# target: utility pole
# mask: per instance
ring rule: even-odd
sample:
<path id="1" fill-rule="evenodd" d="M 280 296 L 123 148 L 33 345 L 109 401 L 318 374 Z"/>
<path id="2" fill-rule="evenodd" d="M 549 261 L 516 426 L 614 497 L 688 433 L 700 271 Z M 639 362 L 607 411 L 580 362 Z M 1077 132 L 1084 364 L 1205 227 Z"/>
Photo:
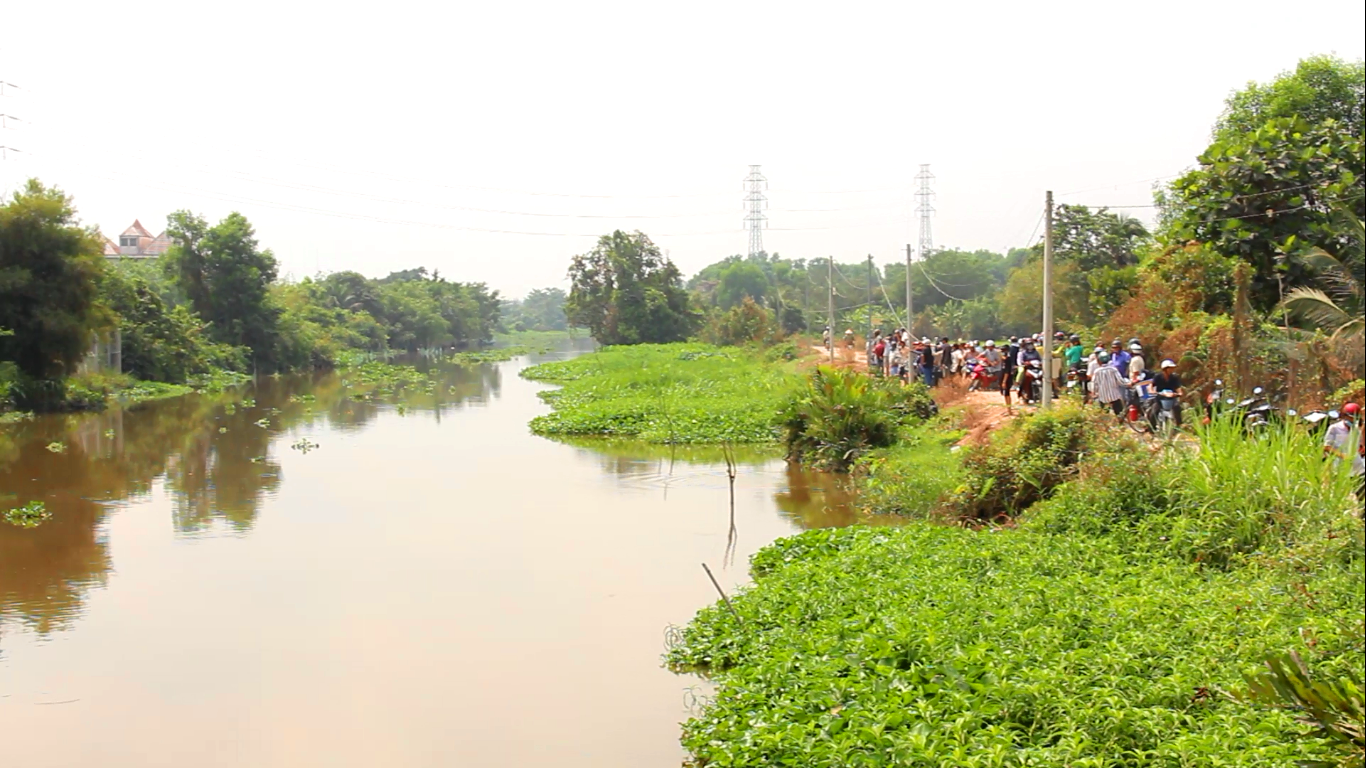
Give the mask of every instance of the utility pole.
<path id="1" fill-rule="evenodd" d="M 912 245 L 906 244 L 906 324 L 905 328 L 909 334 L 911 329 L 913 313 L 913 297 L 911 273 L 913 256 Z"/>
<path id="2" fill-rule="evenodd" d="M 828 294 L 828 314 L 829 344 L 828 348 L 829 356 L 829 361 L 833 366 L 834 360 L 834 350 L 836 341 L 834 292 L 833 287 L 833 257 L 827 257 L 827 264 Z"/>
<path id="3" fill-rule="evenodd" d="M 1046 191 L 1046 202 L 1044 240 L 1043 283 L 1043 367 L 1044 373 L 1042 391 L 1042 408 L 1047 409 L 1051 406 L 1053 382 L 1052 376 L 1053 334 L 1052 260 L 1053 234 L 1053 191 Z"/>

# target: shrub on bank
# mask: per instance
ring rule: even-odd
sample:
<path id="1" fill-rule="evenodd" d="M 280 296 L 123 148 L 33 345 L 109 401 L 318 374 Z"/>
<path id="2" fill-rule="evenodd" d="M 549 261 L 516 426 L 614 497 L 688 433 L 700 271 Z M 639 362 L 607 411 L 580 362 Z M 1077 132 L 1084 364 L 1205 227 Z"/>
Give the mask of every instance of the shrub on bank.
<path id="1" fill-rule="evenodd" d="M 786 399 L 779 417 L 789 458 L 822 469 L 846 471 L 861 457 L 873 450 L 894 445 L 904 428 L 933 416 L 937 409 L 926 388 L 918 383 L 904 385 L 894 379 L 867 376 L 864 372 L 819 367 Z"/>
<path id="2" fill-rule="evenodd" d="M 1096 411 L 1062 403 L 1050 410 L 1022 416 L 994 434 L 989 442 L 969 448 L 962 459 L 967 477 L 950 502 L 951 512 L 962 519 L 988 521 L 1013 518 L 1036 502 L 1048 498 L 1061 485 L 1076 476 L 1077 466 L 1088 450 L 1121 453 L 1137 451 L 1137 446 L 1113 429 L 1113 420 Z"/>

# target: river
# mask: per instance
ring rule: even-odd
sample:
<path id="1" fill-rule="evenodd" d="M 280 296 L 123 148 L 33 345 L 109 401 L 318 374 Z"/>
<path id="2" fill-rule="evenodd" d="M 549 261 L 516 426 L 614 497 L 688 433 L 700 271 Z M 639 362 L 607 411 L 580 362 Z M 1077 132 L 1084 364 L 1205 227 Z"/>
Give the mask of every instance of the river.
<path id="1" fill-rule="evenodd" d="M 666 632 L 717 598 L 700 565 L 706 561 L 728 592 L 745 581 L 748 556 L 774 539 L 810 527 L 849 524 L 853 513 L 837 482 L 798 471 L 762 451 L 741 452 L 732 513 L 726 468 L 718 452 L 623 443 L 566 444 L 530 435 L 526 422 L 547 410 L 519 369 L 579 352 L 567 350 L 498 364 L 442 367 L 435 390 L 384 403 L 355 398 L 337 374 L 268 378 L 234 393 L 193 395 L 95 415 L 41 418 L 6 428 L 0 447 L 0 509 L 40 499 L 54 517 L 33 530 L 0 523 L 0 752 L 4 766 L 129 768 L 355 766 L 665 768 L 680 765 L 679 725 L 704 683 L 660 668 Z"/>

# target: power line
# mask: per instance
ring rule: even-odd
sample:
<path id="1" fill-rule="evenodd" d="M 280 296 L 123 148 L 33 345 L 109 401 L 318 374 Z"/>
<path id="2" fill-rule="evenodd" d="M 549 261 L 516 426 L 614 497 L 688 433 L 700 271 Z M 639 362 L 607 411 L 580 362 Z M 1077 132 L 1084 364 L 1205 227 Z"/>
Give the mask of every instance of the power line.
<path id="1" fill-rule="evenodd" d="M 969 300 L 956 297 L 946 292 L 941 288 L 939 286 L 923 267 L 923 263 L 917 263 L 918 268 L 919 267 L 922 274 L 936 291 L 947 298 L 961 302 L 965 302 Z"/>

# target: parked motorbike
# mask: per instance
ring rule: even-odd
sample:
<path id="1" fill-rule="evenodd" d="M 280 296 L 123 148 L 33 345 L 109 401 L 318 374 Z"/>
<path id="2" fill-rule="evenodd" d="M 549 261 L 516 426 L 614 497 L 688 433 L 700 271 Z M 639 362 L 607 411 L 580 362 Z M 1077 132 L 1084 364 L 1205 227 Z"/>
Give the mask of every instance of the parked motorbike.
<path id="1" fill-rule="evenodd" d="M 970 375 L 969 391 L 976 391 L 980 390 L 992 391 L 999 388 L 1005 367 L 1000 364 L 989 366 L 979 361 L 973 368 Z"/>
<path id="2" fill-rule="evenodd" d="M 1080 393 L 1084 404 L 1089 404 L 1090 400 L 1089 379 L 1084 366 L 1074 366 L 1067 372 L 1066 391 L 1073 394 Z"/>
<path id="3" fill-rule="evenodd" d="M 1212 420 L 1223 407 L 1224 389 L 1224 383 L 1222 379 L 1216 379 L 1211 390 L 1205 399 L 1206 423 Z"/>

